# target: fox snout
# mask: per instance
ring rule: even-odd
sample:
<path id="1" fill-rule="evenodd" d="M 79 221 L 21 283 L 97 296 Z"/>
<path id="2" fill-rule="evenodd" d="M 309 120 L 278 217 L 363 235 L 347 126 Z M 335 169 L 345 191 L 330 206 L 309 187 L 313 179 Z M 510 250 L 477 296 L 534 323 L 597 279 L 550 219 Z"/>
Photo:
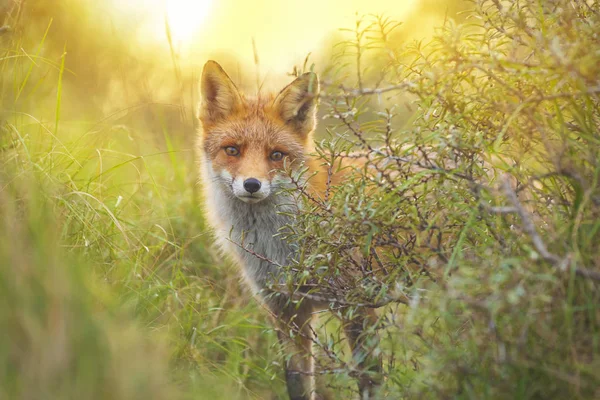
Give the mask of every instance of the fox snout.
<path id="1" fill-rule="evenodd" d="M 231 190 L 236 197 L 244 202 L 252 204 L 260 202 L 270 196 L 271 192 L 271 185 L 268 179 L 259 179 L 252 177 L 237 176 L 231 180 Z"/>
<path id="2" fill-rule="evenodd" d="M 259 191 L 261 187 L 261 182 L 257 179 L 253 178 L 249 178 L 244 181 L 243 186 L 245 190 L 251 194 Z"/>

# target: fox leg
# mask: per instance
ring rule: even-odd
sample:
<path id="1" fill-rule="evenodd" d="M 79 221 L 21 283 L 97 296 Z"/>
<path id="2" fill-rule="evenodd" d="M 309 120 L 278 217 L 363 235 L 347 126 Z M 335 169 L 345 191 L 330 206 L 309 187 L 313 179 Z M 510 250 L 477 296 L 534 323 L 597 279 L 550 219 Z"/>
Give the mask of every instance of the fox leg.
<path id="1" fill-rule="evenodd" d="M 358 378 L 358 385 L 361 400 L 374 399 L 375 391 L 381 382 L 382 362 L 381 357 L 373 356 L 372 352 L 379 340 L 377 334 L 366 335 L 365 331 L 371 326 L 377 324 L 377 317 L 373 309 L 359 308 L 350 320 L 343 320 L 345 333 L 352 351 L 353 357 L 358 363 L 360 371 Z"/>
<path id="2" fill-rule="evenodd" d="M 285 363 L 285 375 L 288 392 L 291 400 L 316 400 L 314 377 L 314 365 L 312 353 L 313 332 L 310 326 L 312 318 L 312 307 L 307 303 L 302 304 L 297 308 L 292 305 L 286 306 L 280 313 L 276 314 L 276 320 L 278 327 L 278 337 L 280 341 L 289 355 Z"/>

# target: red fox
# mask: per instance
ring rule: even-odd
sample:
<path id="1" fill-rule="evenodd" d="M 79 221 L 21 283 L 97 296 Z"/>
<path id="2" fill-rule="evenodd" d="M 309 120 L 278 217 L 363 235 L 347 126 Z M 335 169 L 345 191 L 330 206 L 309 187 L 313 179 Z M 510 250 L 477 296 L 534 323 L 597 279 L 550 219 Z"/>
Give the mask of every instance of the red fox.
<path id="1" fill-rule="evenodd" d="M 223 252 L 236 262 L 253 293 L 271 312 L 283 343 L 291 340 L 283 334 L 293 329 L 298 333 L 293 340 L 290 357 L 284 369 L 289 397 L 294 400 L 306 400 L 318 398 L 314 388 L 314 364 L 311 349 L 314 338 L 310 325 L 315 311 L 327 308 L 327 304 L 305 299 L 299 305 L 291 303 L 290 299 L 272 290 L 273 284 L 285 282 L 283 266 L 288 265 L 295 256 L 295 245 L 277 236 L 280 229 L 290 223 L 295 209 L 293 202 L 282 190 L 289 182 L 282 170 L 285 164 L 296 168 L 303 163 L 316 172 L 319 166 L 309 157 L 312 150 L 312 134 L 315 128 L 319 82 L 316 74 L 311 72 L 303 74 L 287 86 L 276 96 L 250 98 L 243 95 L 218 63 L 209 60 L 204 67 L 201 79 L 200 127 L 198 149 L 206 215 L 214 230 L 218 244 Z M 359 373 L 359 388 L 362 398 L 372 398 L 381 370 L 381 361 L 365 357 L 361 334 L 365 325 L 374 322 L 375 315 L 365 310 L 345 325 L 346 336 L 360 367 L 367 372 Z M 311 183 L 317 192 L 325 181 L 317 176 Z"/>

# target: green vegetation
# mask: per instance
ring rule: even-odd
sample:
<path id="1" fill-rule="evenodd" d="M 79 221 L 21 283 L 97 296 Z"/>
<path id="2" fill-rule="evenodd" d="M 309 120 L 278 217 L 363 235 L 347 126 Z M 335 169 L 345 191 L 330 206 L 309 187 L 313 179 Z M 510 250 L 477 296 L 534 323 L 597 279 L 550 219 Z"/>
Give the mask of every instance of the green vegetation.
<path id="1" fill-rule="evenodd" d="M 379 325 L 366 330 L 375 351 L 383 357 L 386 375 L 381 398 L 558 398 L 594 398 L 600 396 L 600 30 L 600 5 L 597 1 L 529 0 L 510 2 L 480 0 L 454 7 L 471 10 L 449 19 L 430 41 L 406 42 L 406 27 L 383 17 L 364 17 L 334 50 L 331 66 L 318 65 L 324 84 L 317 152 L 335 170 L 344 158 L 364 156 L 370 160 L 326 199 L 305 198 L 305 211 L 290 234 L 304 249 L 295 269 L 306 270 L 305 279 L 321 283 L 311 295 L 329 299 L 333 310 L 350 318 L 355 304 L 378 305 Z M 34 0 L 28 8 L 11 8 L 0 34 L 0 303 L 0 398 L 31 399 L 45 398 L 160 399 L 187 398 L 242 399 L 283 398 L 285 392 L 276 337 L 263 310 L 244 293 L 235 272 L 213 249 L 198 200 L 193 148 L 193 99 L 177 97 L 191 87 L 191 76 L 162 77 L 159 84 L 174 89 L 151 96 L 146 84 L 161 74 L 155 61 L 138 59 L 134 65 L 119 51 L 113 59 L 101 51 L 100 34 L 87 47 L 76 41 L 64 43 L 72 27 L 71 1 L 60 2 L 58 22 L 45 19 L 51 6 Z M 320 318 L 318 378 L 333 399 L 352 397 L 354 368 L 335 319 Z M 73 60 L 89 60 L 89 71 L 79 70 Z M 85 16 L 87 26 L 97 26 L 91 15 Z M 106 106 L 114 100 L 122 112 Z"/>
<path id="2" fill-rule="evenodd" d="M 246 298 L 234 271 L 216 254 L 200 213 L 192 148 L 193 128 L 177 122 L 182 108 L 169 104 L 143 104 L 101 117 L 100 101 L 94 94 L 96 79 L 109 79 L 109 72 L 79 76 L 70 68 L 69 56 L 80 56 L 80 50 L 66 51 L 52 31 L 65 29 L 63 24 L 43 22 L 30 28 L 14 20 L 7 23 L 12 30 L 1 37 L 2 54 L 0 58 L 2 101 L 0 141 L 0 279 L 1 285 L 0 325 L 5 333 L 0 340 L 0 398 L 148 398 L 173 399 L 178 392 L 182 398 L 264 398 L 273 386 L 283 394 L 275 337 L 258 305 Z M 11 18 L 27 21 L 45 3 L 37 2 Z M 187 137 L 172 135 L 169 129 L 187 129 Z M 140 69 L 123 78 L 135 80 Z"/>
<path id="3" fill-rule="evenodd" d="M 462 26 L 448 21 L 431 42 L 398 46 L 394 40 L 395 23 L 385 18 L 364 18 L 339 47 L 335 65 L 331 68 L 325 105 L 334 121 L 319 149 L 323 162 L 335 172 L 344 158 L 361 156 L 370 159 L 326 201 L 306 199 L 306 213 L 291 234 L 304 245 L 304 257 L 296 267 L 320 283 L 313 294 L 331 300 L 332 307 L 353 304 L 380 305 L 380 346 L 372 332 L 367 333 L 384 357 L 388 377 L 383 392 L 391 398 L 596 398 L 600 384 L 600 116 L 600 10 L 598 2 L 532 1 L 511 2 L 477 1 Z M 336 341 L 322 341 L 324 354 L 340 354 L 344 348 Z M 353 367 L 342 358 L 322 367 L 351 372 Z M 350 273 L 338 266 L 350 266 Z"/>

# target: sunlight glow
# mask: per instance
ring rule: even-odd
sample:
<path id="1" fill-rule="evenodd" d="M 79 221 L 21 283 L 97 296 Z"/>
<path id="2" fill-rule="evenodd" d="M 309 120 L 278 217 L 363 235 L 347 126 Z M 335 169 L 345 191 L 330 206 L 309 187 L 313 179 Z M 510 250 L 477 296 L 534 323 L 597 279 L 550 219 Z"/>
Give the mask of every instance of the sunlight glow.
<path id="1" fill-rule="evenodd" d="M 174 41 L 179 43 L 190 41 L 197 32 L 209 13 L 212 0 L 165 0 L 165 11 L 170 30 Z"/>
<path id="2" fill-rule="evenodd" d="M 312 60 L 327 53 L 335 40 L 341 40 L 339 28 L 351 28 L 355 25 L 356 15 L 384 14 L 398 20 L 405 18 L 422 0 L 306 0 L 298 1 L 262 0 L 105 0 L 112 5 L 117 23 L 137 27 L 135 43 L 143 51 L 155 57 L 164 57 L 164 51 L 174 51 L 181 63 L 195 66 L 202 65 L 208 58 L 215 57 L 222 61 L 228 57 L 242 67 L 254 70 L 254 52 L 252 42 L 255 41 L 260 60 L 262 74 L 285 77 L 294 65 L 301 65 L 309 52 L 313 54 Z M 173 48 L 169 49 L 164 21 L 169 25 Z M 425 23 L 423 29 L 429 29 L 434 23 Z"/>

